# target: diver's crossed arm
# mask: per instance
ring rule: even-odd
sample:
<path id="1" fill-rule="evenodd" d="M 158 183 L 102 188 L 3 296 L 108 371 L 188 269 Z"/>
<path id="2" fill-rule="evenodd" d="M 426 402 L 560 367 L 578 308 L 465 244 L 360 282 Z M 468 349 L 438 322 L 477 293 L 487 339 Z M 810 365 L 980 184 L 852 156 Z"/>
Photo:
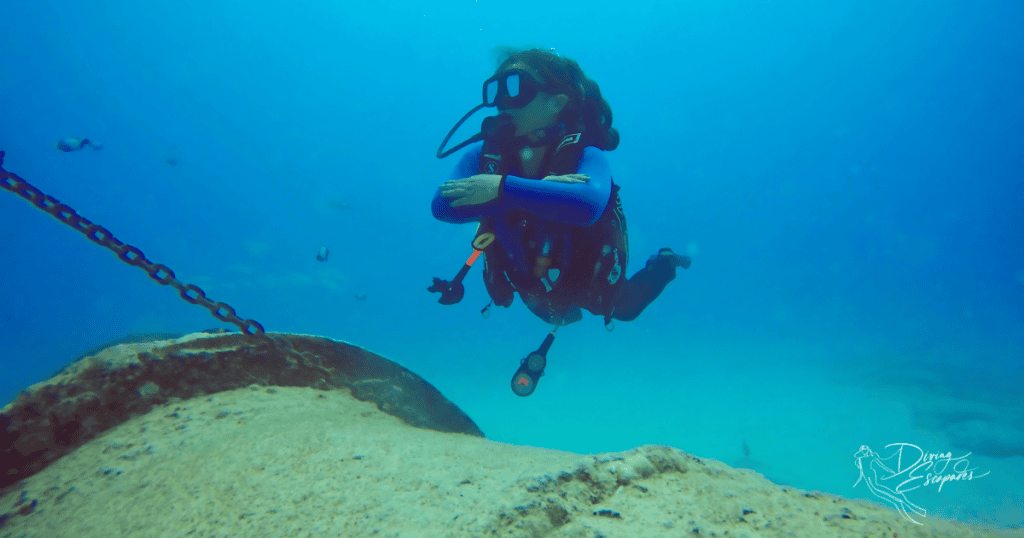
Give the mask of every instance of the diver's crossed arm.
<path id="1" fill-rule="evenodd" d="M 548 176 L 541 179 L 544 181 L 553 181 L 565 183 L 584 183 L 589 181 L 589 177 L 585 175 L 581 174 L 567 174 L 569 175 L 552 176 Z"/>
<path id="2" fill-rule="evenodd" d="M 473 222 L 495 215 L 502 210 L 499 198 L 482 204 L 472 205 L 452 206 L 453 199 L 443 196 L 440 187 L 435 192 L 431 206 L 433 215 L 436 219 L 446 222 L 458 224 Z M 478 173 L 479 159 L 483 143 L 479 142 L 468 147 L 462 154 L 456 166 L 448 178 L 449 181 L 470 177 Z"/>
<path id="3" fill-rule="evenodd" d="M 432 204 L 432 212 L 435 218 L 449 223 L 465 223 L 477 221 L 514 208 L 524 209 L 544 218 L 567 224 L 586 226 L 593 224 L 603 213 L 611 192 L 611 179 L 610 168 L 602 150 L 592 147 L 585 149 L 576 173 L 556 176 L 547 176 L 541 181 L 509 175 L 505 176 L 496 199 L 481 204 L 453 206 L 451 199 L 442 196 L 440 188 L 436 191 Z M 481 144 L 467 149 L 448 180 L 453 180 L 470 177 L 477 174 Z"/>
<path id="4" fill-rule="evenodd" d="M 611 191 L 611 171 L 603 151 L 594 147 L 586 147 L 576 173 L 560 176 L 549 176 L 540 181 L 515 177 L 510 175 L 506 177 L 499 199 L 510 207 L 521 208 L 548 219 L 572 225 L 589 226 L 598 220 L 606 207 Z"/>

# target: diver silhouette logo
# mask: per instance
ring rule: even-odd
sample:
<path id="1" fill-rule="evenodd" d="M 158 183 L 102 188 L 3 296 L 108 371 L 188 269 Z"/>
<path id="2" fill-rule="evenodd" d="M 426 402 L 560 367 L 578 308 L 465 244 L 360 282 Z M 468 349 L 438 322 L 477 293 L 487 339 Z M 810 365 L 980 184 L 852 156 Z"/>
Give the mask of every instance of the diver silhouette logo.
<path id="1" fill-rule="evenodd" d="M 971 480 L 985 476 L 988 472 L 975 476 L 967 458 L 971 453 L 955 458 L 949 453 L 928 453 L 909 443 L 893 443 L 884 448 L 897 447 L 889 457 L 883 458 L 866 445 L 862 445 L 854 457 L 860 475 L 854 485 L 854 488 L 863 480 L 871 493 L 890 504 L 906 518 L 917 525 L 921 524 L 910 516 L 908 511 L 924 518 L 928 512 L 906 498 L 906 493 L 922 486 L 938 484 L 937 491 L 941 491 L 944 484 L 948 481 Z M 899 478 L 900 482 L 891 482 L 895 487 L 879 483 Z"/>

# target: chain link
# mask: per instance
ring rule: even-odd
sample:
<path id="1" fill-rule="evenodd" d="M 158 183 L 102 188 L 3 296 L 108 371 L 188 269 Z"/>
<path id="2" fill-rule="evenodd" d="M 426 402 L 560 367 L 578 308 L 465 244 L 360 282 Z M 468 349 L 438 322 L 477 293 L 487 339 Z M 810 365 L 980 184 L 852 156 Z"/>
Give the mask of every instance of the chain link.
<path id="1" fill-rule="evenodd" d="M 156 282 L 163 285 L 169 285 L 177 289 L 181 298 L 192 304 L 198 304 L 208 309 L 212 315 L 221 321 L 231 323 L 239 327 L 242 332 L 248 334 L 261 334 L 265 332 L 263 326 L 255 320 L 244 320 L 238 317 L 232 307 L 225 303 L 210 301 L 202 289 L 195 285 L 182 283 L 176 279 L 173 270 L 162 264 L 155 264 L 146 259 L 141 250 L 118 240 L 106 229 L 77 214 L 75 210 L 44 193 L 15 174 L 9 172 L 2 168 L 4 152 L 0 150 L 0 187 L 17 194 L 43 211 L 81 233 L 94 242 L 111 250 L 125 263 L 138 267 L 147 273 Z"/>

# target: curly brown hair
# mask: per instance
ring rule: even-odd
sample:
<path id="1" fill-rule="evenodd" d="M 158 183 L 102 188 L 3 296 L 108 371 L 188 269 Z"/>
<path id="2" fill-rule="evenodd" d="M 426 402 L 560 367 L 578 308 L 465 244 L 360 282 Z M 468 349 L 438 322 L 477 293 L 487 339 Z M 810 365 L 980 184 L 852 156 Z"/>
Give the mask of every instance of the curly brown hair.
<path id="1" fill-rule="evenodd" d="M 561 112 L 559 120 L 571 128 L 581 129 L 589 144 L 606 151 L 612 151 L 618 147 L 620 138 L 617 129 L 612 127 L 612 112 L 610 106 L 602 96 L 598 84 L 586 76 L 577 62 L 560 56 L 551 52 L 536 48 L 516 53 L 511 49 L 503 49 L 499 51 L 499 63 L 496 74 L 512 65 L 521 62 L 538 72 L 548 84 L 553 84 L 559 91 L 569 96 L 569 101 Z"/>

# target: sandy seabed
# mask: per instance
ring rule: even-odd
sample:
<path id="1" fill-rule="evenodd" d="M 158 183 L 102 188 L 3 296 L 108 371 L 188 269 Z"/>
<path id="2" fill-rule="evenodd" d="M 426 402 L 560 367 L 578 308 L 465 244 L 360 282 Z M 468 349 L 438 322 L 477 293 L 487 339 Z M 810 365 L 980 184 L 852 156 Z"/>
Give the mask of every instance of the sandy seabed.
<path id="1" fill-rule="evenodd" d="M 0 509 L 12 514 L 0 530 L 0 537 L 199 537 L 276 536 L 414 537 L 423 536 L 598 537 L 765 536 L 842 537 L 1006 536 L 931 517 L 917 526 L 893 510 L 879 505 L 774 485 L 753 471 L 739 470 L 668 447 L 645 446 L 627 452 L 586 455 L 500 443 L 469 435 L 445 433 L 413 427 L 342 390 L 321 391 L 311 388 L 254 386 L 159 406 L 100 435 L 3 494 Z"/>

